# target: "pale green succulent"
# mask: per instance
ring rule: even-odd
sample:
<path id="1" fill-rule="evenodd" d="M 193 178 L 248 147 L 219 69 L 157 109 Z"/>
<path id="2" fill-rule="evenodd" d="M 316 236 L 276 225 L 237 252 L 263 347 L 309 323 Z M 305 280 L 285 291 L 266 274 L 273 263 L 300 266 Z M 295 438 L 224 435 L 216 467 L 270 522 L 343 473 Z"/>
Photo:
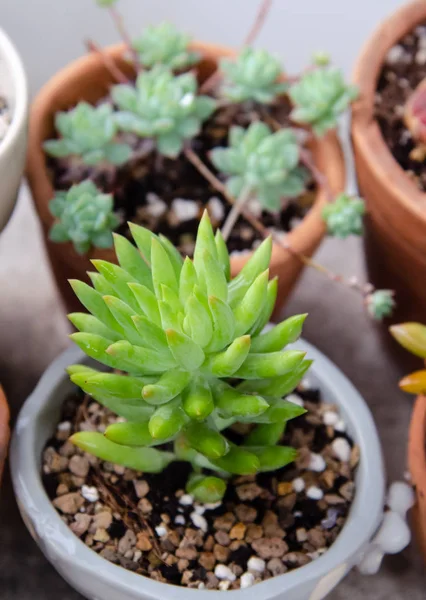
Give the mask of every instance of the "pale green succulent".
<path id="1" fill-rule="evenodd" d="M 363 199 L 358 197 L 352 197 L 346 193 L 342 193 L 335 198 L 334 202 L 327 204 L 322 211 L 322 216 L 327 226 L 327 230 L 330 235 L 341 238 L 345 238 L 351 235 L 362 235 L 364 229 L 363 224 L 363 217 L 365 213 L 365 203 Z"/>
<path id="2" fill-rule="evenodd" d="M 358 96 L 358 90 L 356 86 L 346 84 L 341 71 L 333 67 L 318 67 L 307 71 L 298 82 L 294 83 L 289 89 L 289 95 L 294 105 L 291 117 L 297 123 L 310 125 L 316 135 L 321 136 L 331 129 L 336 127 L 340 116 Z"/>
<path id="3" fill-rule="evenodd" d="M 383 289 L 382 290 L 378 290 L 368 295 L 366 299 L 367 309 L 370 315 L 376 320 L 380 320 L 391 315 L 396 304 L 394 298 L 395 293 L 393 290 Z"/>
<path id="4" fill-rule="evenodd" d="M 112 88 L 112 97 L 120 110 L 115 116 L 115 121 L 121 130 L 132 132 L 142 137 L 149 137 L 155 140 L 158 151 L 163 155 L 174 158 L 179 154 L 182 149 L 184 142 L 198 134 L 204 121 L 211 115 L 215 108 L 216 104 L 215 100 L 206 96 L 197 95 L 197 81 L 194 73 L 187 73 L 176 76 L 164 66 L 158 65 L 151 70 L 143 72 L 138 76 L 135 87 L 125 84 L 117 85 Z"/>
<path id="5" fill-rule="evenodd" d="M 89 274 L 94 287 L 79 281 L 71 281 L 74 291 L 89 313 L 74 313 L 68 317 L 79 331 L 70 336 L 88 355 L 111 368 L 124 373 L 107 373 L 76 364 L 68 369 L 73 382 L 102 404 L 126 420 L 109 426 L 104 433 L 80 432 L 72 436 L 71 441 L 99 458 L 147 472 L 160 472 L 173 460 L 189 461 L 195 469 L 188 483 L 188 491 L 201 501 L 214 502 L 223 496 L 226 486 L 223 478 L 233 474 L 251 474 L 278 469 L 295 459 L 295 449 L 278 445 L 287 421 L 305 412 L 303 408 L 282 398 L 295 387 L 310 365 L 303 352 L 281 349 L 299 336 L 306 315 L 294 316 L 262 334 L 272 312 L 277 292 L 277 279 L 269 280 L 268 270 L 272 246 L 270 238 L 264 241 L 236 278 L 230 279 L 229 254 L 219 231 L 215 237 L 206 212 L 200 223 L 193 260 L 183 259 L 170 242 L 137 225 L 130 225 L 137 249 L 124 237 L 115 234 L 115 248 L 120 266 L 100 260 L 92 261 L 98 272 Z M 253 428 L 239 446 L 227 439 L 225 430 L 237 422 L 253 424 Z M 173 441 L 173 450 L 154 447 Z M 214 475 L 204 476 L 203 469 L 213 471 Z"/>
<path id="6" fill-rule="evenodd" d="M 189 50 L 189 45 L 191 41 L 191 36 L 180 32 L 172 23 L 164 22 L 156 26 L 147 26 L 140 37 L 133 41 L 132 46 L 138 54 L 141 64 L 148 68 L 158 65 L 163 65 L 172 70 L 182 70 L 194 64 L 200 60 L 200 53 Z"/>
<path id="7" fill-rule="evenodd" d="M 44 141 L 43 148 L 49 155 L 60 158 L 71 156 L 80 156 L 83 162 L 88 165 L 96 165 L 100 163 L 107 162 L 118 166 L 129 160 L 132 153 L 130 145 L 114 141 L 117 133 L 117 125 L 113 117 L 113 110 L 111 106 L 105 103 L 95 107 L 85 102 L 80 102 L 70 111 L 57 113 L 55 117 L 55 127 L 61 135 L 59 139 Z"/>
<path id="8" fill-rule="evenodd" d="M 102 7 L 109 7 L 115 4 L 116 4 L 117 0 L 96 0 L 97 4 Z"/>
<path id="9" fill-rule="evenodd" d="M 56 219 L 49 233 L 49 237 L 52 241 L 60 243 L 67 242 L 72 242 L 76 251 L 80 254 L 86 254 L 92 246 L 100 248 L 110 248 L 113 242 L 112 231 L 120 223 L 117 217 L 113 212 L 113 195 L 100 193 L 95 184 L 90 179 L 78 184 L 74 185 L 67 191 L 59 191 L 51 201 L 49 205 L 50 212 Z"/>
<path id="10" fill-rule="evenodd" d="M 269 104 L 274 101 L 277 96 L 284 93 L 288 88 L 287 83 L 277 81 L 282 74 L 280 61 L 263 49 L 255 49 L 247 47 L 241 51 L 236 60 L 228 59 L 221 59 L 220 67 L 224 75 L 224 84 L 222 88 L 222 95 L 234 102 L 241 102 L 250 100 L 265 104 Z"/>
<path id="11" fill-rule="evenodd" d="M 245 190 L 251 191 L 265 209 L 272 211 L 280 210 L 282 199 L 286 197 L 296 197 L 304 191 L 307 175 L 306 171 L 299 166 L 299 145 L 296 137 L 291 129 L 283 129 L 273 134 L 267 125 L 261 122 L 255 122 L 245 129 L 235 126 L 231 128 L 229 138 L 229 148 L 215 148 L 211 153 L 211 160 L 217 169 L 228 177 L 226 184 L 227 188 L 231 195 L 237 197 Z"/>

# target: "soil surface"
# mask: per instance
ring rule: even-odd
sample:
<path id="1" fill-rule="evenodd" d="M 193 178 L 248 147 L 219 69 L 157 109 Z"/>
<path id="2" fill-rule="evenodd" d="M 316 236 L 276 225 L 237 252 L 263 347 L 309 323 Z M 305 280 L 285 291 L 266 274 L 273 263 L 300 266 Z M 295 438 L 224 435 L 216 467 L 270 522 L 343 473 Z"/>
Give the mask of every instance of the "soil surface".
<path id="1" fill-rule="evenodd" d="M 190 471 L 187 463 L 174 463 L 159 475 L 145 474 L 99 460 L 82 452 L 66 440 L 70 434 L 80 430 L 103 430 L 118 418 L 87 396 L 76 394 L 65 401 L 60 421 L 43 454 L 42 476 L 47 493 L 64 521 L 85 544 L 106 559 L 127 569 L 159 581 L 190 587 L 222 590 L 244 588 L 306 564 L 322 555 L 334 541 L 344 525 L 355 491 L 354 477 L 359 458 L 359 449 L 346 434 L 346 426 L 334 406 L 321 401 L 317 390 L 310 389 L 305 382 L 287 399 L 304 405 L 309 412 L 288 424 L 286 433 L 280 443 L 296 447 L 299 451 L 298 461 L 275 472 L 231 479 L 224 500 L 216 505 L 199 505 L 182 489 Z"/>
<path id="2" fill-rule="evenodd" d="M 157 233 L 162 233 L 185 255 L 192 255 L 198 223 L 203 211 L 207 207 L 214 226 L 221 227 L 229 211 L 229 205 L 220 193 L 211 186 L 182 153 L 174 160 L 159 156 L 149 141 L 126 134 L 122 138 L 134 148 L 135 156 L 131 163 L 117 170 L 97 170 L 76 164 L 75 159 L 47 159 L 55 189 L 68 189 L 71 185 L 91 176 L 103 190 L 114 194 L 114 202 L 122 223 L 118 231 L 131 239 L 127 224 L 128 221 L 140 224 Z M 209 158 L 209 151 L 216 147 L 227 146 L 229 130 L 232 125 L 247 126 L 254 121 L 261 120 L 271 125 L 275 121 L 284 126 L 289 126 L 290 105 L 283 100 L 282 104 L 272 107 L 248 103 L 233 105 L 219 109 L 206 121 L 200 134 L 192 140 L 191 146 L 193 150 L 212 172 L 217 173 Z M 257 202 L 253 202 L 249 207 L 252 213 L 261 218 L 263 224 L 278 231 L 288 232 L 303 218 L 315 199 L 314 185 L 308 183 L 308 190 L 303 197 L 285 202 L 282 211 L 275 215 L 261 211 Z M 243 218 L 239 218 L 228 241 L 229 252 L 235 252 L 253 249 L 262 238 Z"/>
<path id="3" fill-rule="evenodd" d="M 385 141 L 396 160 L 418 186 L 421 191 L 426 191 L 426 165 L 424 153 L 413 153 L 416 145 L 403 120 L 404 105 L 417 86 L 426 76 L 426 23 L 417 27 L 397 44 L 390 49 L 378 81 L 375 103 L 375 114 Z"/>

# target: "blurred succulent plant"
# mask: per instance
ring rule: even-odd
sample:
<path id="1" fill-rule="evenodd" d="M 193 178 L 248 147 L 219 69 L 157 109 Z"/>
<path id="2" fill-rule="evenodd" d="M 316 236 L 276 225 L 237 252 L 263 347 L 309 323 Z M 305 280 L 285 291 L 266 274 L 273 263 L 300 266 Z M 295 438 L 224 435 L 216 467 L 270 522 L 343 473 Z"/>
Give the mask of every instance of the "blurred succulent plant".
<path id="1" fill-rule="evenodd" d="M 222 89 L 222 95 L 234 102 L 241 102 L 250 100 L 265 104 L 271 104 L 278 95 L 282 94 L 289 88 L 287 83 L 278 81 L 282 71 L 280 61 L 263 49 L 244 48 L 235 60 L 229 59 L 223 59 L 220 63 L 220 67 L 225 77 Z"/>
<path id="2" fill-rule="evenodd" d="M 395 294 L 393 290 L 381 289 L 382 290 L 377 290 L 369 294 L 366 298 L 367 309 L 370 315 L 376 320 L 380 320 L 391 315 L 395 305 L 394 294 Z"/>
<path id="3" fill-rule="evenodd" d="M 214 111 L 216 103 L 213 99 L 206 96 L 197 95 L 197 82 L 194 73 L 187 73 L 177 76 L 164 66 L 158 65 L 151 70 L 141 73 L 136 80 L 136 88 L 126 84 L 117 85 L 112 88 L 112 97 L 120 110 L 115 116 L 115 121 L 121 130 L 132 132 L 142 137 L 152 137 L 156 142 L 159 153 L 169 157 L 176 157 L 182 149 L 185 140 L 193 137 L 199 133 L 202 123 Z"/>
<path id="4" fill-rule="evenodd" d="M 356 86 L 346 84 L 341 71 L 333 67 L 318 67 L 307 71 L 298 82 L 294 83 L 289 89 L 289 96 L 295 106 L 290 117 L 297 123 L 310 125 L 316 135 L 321 136 L 331 129 L 336 127 L 340 116 L 358 96 L 358 90 Z"/>
<path id="5" fill-rule="evenodd" d="M 55 127 L 62 137 L 58 139 L 46 141 L 43 146 L 45 151 L 52 156 L 61 158 L 74 155 L 81 156 L 82 161 L 88 165 L 95 165 L 106 162 L 119 166 L 130 159 L 132 151 L 129 145 L 113 141 L 117 133 L 117 126 L 113 117 L 113 110 L 111 106 L 105 103 L 95 107 L 85 102 L 80 102 L 75 108 L 67 112 L 58 112 L 55 117 Z"/>
<path id="6" fill-rule="evenodd" d="M 91 314 L 73 313 L 69 318 L 79 331 L 70 337 L 89 355 L 104 364 L 128 374 L 105 373 L 77 364 L 68 369 L 72 380 L 92 397 L 128 421 L 109 426 L 104 434 L 80 431 L 70 439 L 82 449 L 103 459 L 148 472 L 159 472 L 173 460 L 187 460 L 194 466 L 194 475 L 188 483 L 188 490 L 201 501 L 214 502 L 222 497 L 226 486 L 222 478 L 232 474 L 250 474 L 277 469 L 294 460 L 296 453 L 294 449 L 277 445 L 287 421 L 305 412 L 303 408 L 283 399 L 297 384 L 310 365 L 303 352 L 281 349 L 299 336 L 306 314 L 292 317 L 262 334 L 272 312 L 277 291 L 276 279 L 268 281 L 268 268 L 271 256 L 271 239 L 265 240 L 235 279 L 230 279 L 229 254 L 219 231 L 215 237 L 206 212 L 200 223 L 193 260 L 183 260 L 168 240 L 136 225 L 130 226 L 138 250 L 125 238 L 115 235 L 115 248 L 120 266 L 99 260 L 92 261 L 98 272 L 90 274 L 94 288 L 77 280 L 71 282 L 76 295 Z M 241 445 L 233 444 L 223 431 L 237 422 L 251 423 L 254 427 Z M 173 453 L 153 447 L 174 440 Z M 211 470 L 217 474 L 205 477 L 201 469 Z"/>
<path id="7" fill-rule="evenodd" d="M 425 360 L 426 358 L 426 326 L 415 322 L 408 322 L 406 323 L 391 326 L 389 329 L 394 338 L 398 341 L 400 345 L 413 354 Z M 401 380 L 399 384 L 401 389 L 412 394 L 426 394 L 426 368 L 412 373 Z"/>
<path id="8" fill-rule="evenodd" d="M 49 204 L 50 212 L 56 219 L 49 233 L 49 238 L 55 242 L 72 242 L 76 251 L 80 254 L 88 252 L 91 246 L 102 248 L 110 248 L 113 242 L 112 231 L 119 223 L 117 216 L 113 213 L 113 195 L 100 193 L 96 186 L 92 181 L 87 180 L 73 186 L 67 191 L 58 191 Z"/>
<path id="9" fill-rule="evenodd" d="M 345 238 L 351 235 L 362 235 L 363 231 L 363 217 L 365 213 L 365 204 L 364 200 L 358 197 L 352 197 L 344 192 L 336 197 L 334 201 L 326 205 L 322 211 L 322 216 L 327 226 L 328 234 L 340 238 Z"/>
<path id="10" fill-rule="evenodd" d="M 158 65 L 163 65 L 172 70 L 180 70 L 188 67 L 194 64 L 200 60 L 200 53 L 189 50 L 189 46 L 191 39 L 189 35 L 179 32 L 173 24 L 164 22 L 156 26 L 147 26 L 140 37 L 133 41 L 132 45 L 138 54 L 141 64 L 148 68 Z"/>
<path id="11" fill-rule="evenodd" d="M 305 169 L 299 166 L 299 156 L 300 148 L 296 137 L 292 130 L 286 129 L 273 133 L 266 124 L 259 122 L 254 122 L 246 129 L 235 126 L 230 129 L 228 148 L 216 148 L 211 153 L 211 159 L 215 167 L 221 172 L 229 177 L 226 184 L 228 190 L 233 197 L 238 197 L 243 191 L 248 189 L 256 196 L 263 208 L 270 211 L 280 210 L 282 198 L 287 197 L 296 197 L 304 191 L 307 177 Z"/>

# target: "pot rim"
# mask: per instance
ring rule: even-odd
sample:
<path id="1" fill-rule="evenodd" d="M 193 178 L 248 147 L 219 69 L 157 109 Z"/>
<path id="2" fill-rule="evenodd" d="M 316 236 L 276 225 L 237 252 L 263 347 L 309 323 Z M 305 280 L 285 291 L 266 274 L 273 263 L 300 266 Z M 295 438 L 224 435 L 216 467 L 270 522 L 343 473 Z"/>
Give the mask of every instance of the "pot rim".
<path id="1" fill-rule="evenodd" d="M 0 160 L 6 157 L 16 140 L 20 136 L 23 125 L 26 123 L 27 118 L 29 98 L 27 80 L 22 61 L 14 45 L 9 37 L 4 30 L 0 28 L 0 57 L 4 58 L 9 65 L 13 89 L 14 87 L 14 105 L 12 108 L 12 119 L 5 136 L 0 143 Z"/>
<path id="2" fill-rule="evenodd" d="M 385 142 L 378 124 L 373 115 L 375 94 L 379 75 L 387 53 L 391 47 L 423 20 L 426 20 L 426 3 L 422 0 L 415 0 L 398 9 L 380 24 L 363 47 L 353 70 L 353 82 L 360 88 L 360 98 L 353 104 L 351 126 L 352 137 L 357 150 L 370 165 L 385 192 L 385 198 L 395 196 L 405 209 L 422 222 L 426 227 L 426 193 L 419 190 L 393 156 Z"/>
<path id="3" fill-rule="evenodd" d="M 46 197 L 53 198 L 53 188 L 46 167 L 45 156 L 40 144 L 45 139 L 40 130 L 40 122 L 48 118 L 53 121 L 52 105 L 61 93 L 64 81 L 81 71 L 99 66 L 101 59 L 95 54 L 87 54 L 72 62 L 58 72 L 44 85 L 35 98 L 30 111 L 30 123 L 27 166 L 26 171 L 38 213 L 45 228 L 49 228 L 54 220 L 48 209 Z M 329 132 L 322 138 L 313 142 L 311 149 L 316 163 L 328 178 L 332 191 L 338 193 L 345 188 L 346 174 L 342 148 L 335 132 Z M 318 190 L 315 201 L 304 219 L 290 232 L 292 247 L 298 252 L 305 251 L 306 239 L 320 241 L 325 234 L 326 228 L 321 216 L 322 207 L 327 203 L 327 194 L 325 190 Z M 192 49 L 200 52 L 206 60 L 217 61 L 221 57 L 233 57 L 237 51 L 230 47 L 197 41 L 191 44 Z M 114 251 L 94 249 L 87 254 L 89 259 L 98 258 L 113 261 Z M 124 44 L 116 44 L 102 49 L 115 60 L 120 60 L 123 54 Z M 231 257 L 232 267 L 235 272 L 241 269 L 249 257 L 248 253 L 244 255 Z M 286 250 L 274 244 L 271 266 L 281 262 L 280 256 L 288 254 Z M 62 245 L 68 249 L 62 255 L 71 265 L 78 256 L 70 243 Z"/>
<path id="4" fill-rule="evenodd" d="M 40 457 L 37 452 L 36 433 L 38 419 L 57 396 L 59 388 L 68 377 L 64 371 L 67 365 L 88 359 L 78 347 L 72 346 L 64 352 L 50 365 L 41 378 L 34 391 L 24 404 L 17 421 L 11 444 L 10 459 L 13 486 L 22 513 L 31 515 L 41 524 L 37 533 L 50 554 L 59 555 L 89 577 L 96 573 L 96 578 L 102 580 L 105 585 L 112 585 L 118 582 L 123 592 L 134 592 L 143 585 L 143 593 L 152 600 L 163 600 L 165 596 L 180 600 L 196 597 L 206 599 L 211 596 L 211 591 L 183 588 L 151 580 L 146 577 L 128 571 L 107 561 L 84 544 L 61 519 L 45 492 L 40 475 Z M 359 558 L 379 525 L 383 509 L 385 493 L 384 468 L 380 444 L 373 418 L 365 402 L 353 385 L 339 369 L 318 350 L 305 341 L 300 340 L 293 347 L 307 352 L 314 361 L 311 373 L 320 385 L 323 381 L 329 393 L 338 399 L 352 434 L 360 448 L 361 459 L 357 474 L 357 491 L 346 523 L 333 545 L 319 558 L 308 564 L 283 575 L 267 580 L 247 589 L 227 591 L 227 596 L 233 600 L 268 600 L 298 587 L 300 580 L 314 580 L 322 577 L 343 563 L 342 576 L 354 563 L 354 557 Z"/>

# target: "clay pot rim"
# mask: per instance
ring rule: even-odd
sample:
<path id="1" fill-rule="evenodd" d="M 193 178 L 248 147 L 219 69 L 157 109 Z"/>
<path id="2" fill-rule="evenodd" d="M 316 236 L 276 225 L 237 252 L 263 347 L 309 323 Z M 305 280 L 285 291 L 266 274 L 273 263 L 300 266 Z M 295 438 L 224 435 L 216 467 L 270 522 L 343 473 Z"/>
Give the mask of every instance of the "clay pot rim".
<path id="1" fill-rule="evenodd" d="M 99 64 L 100 58 L 95 54 L 88 54 L 74 61 L 56 73 L 42 88 L 33 102 L 30 113 L 28 153 L 26 172 L 38 212 L 45 227 L 49 228 L 54 220 L 48 209 L 48 203 L 43 200 L 46 190 L 50 190 L 50 198 L 54 195 L 46 167 L 45 156 L 40 144 L 40 137 L 37 124 L 48 116 L 53 116 L 51 107 L 60 93 L 64 81 L 77 72 Z M 342 148 L 335 132 L 330 132 L 321 139 L 314 141 L 311 147 L 314 160 L 328 179 L 331 189 L 336 193 L 344 189 L 346 174 Z M 321 210 L 328 201 L 326 191 L 319 190 L 313 205 L 302 221 L 289 233 L 292 246 L 296 251 L 303 251 L 306 239 L 323 237 L 326 230 L 321 217 Z M 204 58 L 217 61 L 218 57 L 233 57 L 237 50 L 227 47 L 198 41 L 191 45 L 192 49 L 200 52 Z M 98 258 L 106 260 L 113 260 L 115 251 L 95 249 L 88 254 L 89 259 Z M 275 244 L 271 262 L 271 268 L 280 263 L 283 255 L 287 256 L 287 252 Z M 124 44 L 117 44 L 103 49 L 115 60 L 123 54 Z M 233 271 L 240 270 L 246 261 L 249 254 L 232 257 Z M 65 254 L 67 262 L 72 263 L 77 255 L 71 243 L 68 242 Z"/>
<path id="2" fill-rule="evenodd" d="M 412 480 L 416 487 L 423 489 L 424 493 L 426 492 L 426 396 L 418 396 L 415 402 L 412 415 L 409 433 L 408 458 L 409 469 L 411 474 Z"/>
<path id="3" fill-rule="evenodd" d="M 9 422 L 10 416 L 9 408 L 6 396 L 3 389 L 0 384 L 0 481 L 2 473 L 4 464 L 3 463 L 6 457 L 7 448 L 9 440 L 10 434 Z"/>
<path id="4" fill-rule="evenodd" d="M 381 185 L 389 196 L 396 196 L 405 209 L 426 225 L 426 193 L 420 192 L 393 156 L 385 142 L 377 122 L 373 117 L 374 101 L 378 78 L 387 53 L 391 47 L 423 20 L 426 20 L 426 3 L 422 0 L 414 0 L 396 11 L 389 17 L 382 22 L 364 46 L 353 70 L 353 82 L 360 88 L 360 98 L 354 103 L 352 111 L 352 135 L 358 151 L 370 165 Z M 393 177 L 388 177 L 391 172 Z"/>

